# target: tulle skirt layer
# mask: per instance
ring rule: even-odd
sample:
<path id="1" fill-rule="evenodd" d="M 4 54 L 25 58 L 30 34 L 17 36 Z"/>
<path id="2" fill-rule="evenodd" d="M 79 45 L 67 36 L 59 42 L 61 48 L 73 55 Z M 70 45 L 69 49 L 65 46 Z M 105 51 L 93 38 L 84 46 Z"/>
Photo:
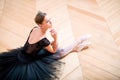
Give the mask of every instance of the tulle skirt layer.
<path id="1" fill-rule="evenodd" d="M 28 57 L 28 62 L 27 60 L 26 62 L 27 59 L 23 59 L 27 57 L 22 58 L 17 55 L 22 54 L 21 52 L 21 48 L 17 48 L 19 49 L 16 49 L 6 52 L 0 54 L 0 80 L 59 80 L 61 75 L 62 75 L 62 71 L 63 69 L 64 63 L 58 60 L 59 59 L 55 59 L 51 56 L 53 55 L 46 56 L 44 57 L 40 57 L 40 59 L 34 60 L 32 62 L 32 58 L 30 61 Z M 38 53 L 41 54 L 49 53 L 48 51 L 43 49 L 43 50 Z"/>

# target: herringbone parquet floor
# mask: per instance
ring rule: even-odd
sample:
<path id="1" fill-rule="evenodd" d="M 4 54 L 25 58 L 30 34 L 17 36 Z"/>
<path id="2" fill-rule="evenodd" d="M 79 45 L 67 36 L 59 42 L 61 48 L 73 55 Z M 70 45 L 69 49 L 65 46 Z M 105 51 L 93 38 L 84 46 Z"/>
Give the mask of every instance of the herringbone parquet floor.
<path id="1" fill-rule="evenodd" d="M 87 40 L 92 42 L 92 45 L 87 49 L 78 53 L 73 53 L 64 60 L 67 64 L 64 75 L 61 79 L 64 80 L 120 80 L 120 27 L 120 22 L 119 24 L 120 18 L 120 0 L 67 0 L 16 0 L 0 0 L 0 52 L 6 51 L 8 49 L 12 49 L 18 47 L 23 46 L 26 40 L 30 30 L 35 26 L 34 19 L 34 17 L 37 11 L 40 10 L 48 13 L 48 15 L 52 18 L 53 26 L 57 29 L 59 36 L 59 41 L 61 44 L 61 46 L 65 45 L 75 38 L 76 38 L 85 34 L 92 34 L 91 40 Z"/>

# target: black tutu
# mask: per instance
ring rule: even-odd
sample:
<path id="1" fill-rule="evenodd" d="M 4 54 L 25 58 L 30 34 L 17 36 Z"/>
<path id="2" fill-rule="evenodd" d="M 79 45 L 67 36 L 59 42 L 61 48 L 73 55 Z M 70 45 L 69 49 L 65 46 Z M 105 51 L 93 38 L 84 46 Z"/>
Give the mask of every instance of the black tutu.
<path id="1" fill-rule="evenodd" d="M 23 54 L 22 53 L 22 48 L 16 48 L 18 49 L 14 49 L 7 52 L 0 53 L 0 80 L 59 80 L 62 73 L 62 71 L 61 73 L 64 63 L 53 57 L 54 54 L 58 54 L 57 52 L 53 54 L 50 53 L 50 52 L 44 49 L 40 50 L 37 56 L 38 57 L 31 58 Z M 43 55 L 47 53 L 48 55 L 48 53 L 50 54 L 52 55 L 49 55 L 45 56 Z M 40 57 L 41 56 L 43 57 Z"/>

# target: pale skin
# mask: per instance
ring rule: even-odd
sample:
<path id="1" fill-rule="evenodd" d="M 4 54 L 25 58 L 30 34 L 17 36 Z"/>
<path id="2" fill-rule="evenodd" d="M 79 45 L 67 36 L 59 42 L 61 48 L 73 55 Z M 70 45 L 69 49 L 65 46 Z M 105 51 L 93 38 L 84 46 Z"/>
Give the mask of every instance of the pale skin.
<path id="1" fill-rule="evenodd" d="M 45 37 L 46 33 L 46 31 L 50 28 L 51 28 L 50 33 L 54 40 L 52 43 L 45 47 L 45 50 L 46 48 L 49 52 L 54 53 L 57 51 L 58 47 L 57 38 L 57 34 L 56 30 L 52 28 L 52 23 L 49 19 L 47 15 L 44 17 L 44 19 L 41 25 L 40 23 L 37 28 L 34 28 L 30 35 L 28 42 L 29 44 L 33 44 L 39 41 L 43 38 Z"/>
<path id="2" fill-rule="evenodd" d="M 53 55 L 55 56 L 53 57 L 58 59 L 64 57 L 70 53 L 70 52 L 75 51 L 79 51 L 83 49 L 85 47 L 89 45 L 87 44 L 83 44 L 83 40 L 84 41 L 88 38 L 86 36 L 83 38 L 78 39 L 77 41 L 73 41 L 73 42 L 63 49 L 63 48 L 60 49 L 58 50 L 58 45 L 57 38 L 57 34 L 56 30 L 52 28 L 52 23 L 48 17 L 47 14 L 44 18 L 43 22 L 41 23 L 43 24 L 39 24 L 37 28 L 34 28 L 30 35 L 28 42 L 29 44 L 33 44 L 36 43 L 45 37 L 46 37 L 45 34 L 46 36 L 46 32 L 49 28 L 50 29 L 50 33 L 53 38 L 54 39 L 52 43 L 45 47 L 45 49 L 52 53 L 55 53 L 57 50 L 59 51 L 59 54 Z"/>

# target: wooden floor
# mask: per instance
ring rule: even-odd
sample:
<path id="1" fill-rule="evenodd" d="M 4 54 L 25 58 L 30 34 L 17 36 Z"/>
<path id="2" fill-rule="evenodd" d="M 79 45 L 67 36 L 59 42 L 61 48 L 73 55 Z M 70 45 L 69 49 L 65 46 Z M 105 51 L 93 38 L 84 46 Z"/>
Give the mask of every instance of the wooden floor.
<path id="1" fill-rule="evenodd" d="M 87 49 L 76 54 L 78 59 L 79 59 L 79 62 L 73 62 L 78 60 L 74 60 L 76 56 L 72 56 L 69 61 L 70 61 L 72 65 L 72 63 L 76 64 L 76 66 L 69 66 L 67 70 L 70 72 L 66 73 L 62 80 L 120 80 L 120 28 L 120 23 L 119 25 L 120 17 L 120 0 L 68 0 L 38 0 L 11 0 L 13 1 L 7 0 L 0 0 L 0 52 L 6 51 L 8 49 L 12 49 L 21 46 L 23 46 L 26 40 L 30 30 L 31 30 L 34 25 L 35 27 L 34 18 L 34 17 L 37 11 L 40 10 L 48 13 L 48 14 L 52 19 L 53 25 L 58 31 L 58 32 L 62 38 L 61 41 L 59 42 L 65 41 L 61 44 L 63 45 L 67 42 L 66 40 L 72 39 L 76 38 L 85 34 L 92 34 L 91 40 L 87 40 L 92 42 L 92 44 L 89 49 Z M 68 70 L 70 69 L 71 71 Z"/>

